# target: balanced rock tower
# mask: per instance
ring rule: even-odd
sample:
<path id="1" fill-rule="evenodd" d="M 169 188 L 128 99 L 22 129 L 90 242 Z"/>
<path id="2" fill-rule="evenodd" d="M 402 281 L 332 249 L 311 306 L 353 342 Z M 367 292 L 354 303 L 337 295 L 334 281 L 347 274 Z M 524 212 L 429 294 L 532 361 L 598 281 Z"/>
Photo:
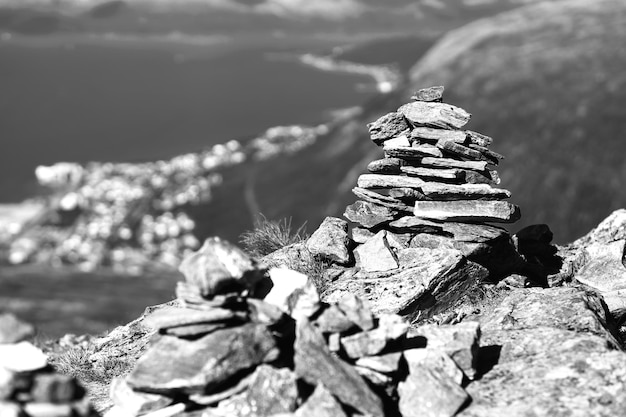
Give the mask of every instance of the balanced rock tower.
<path id="1" fill-rule="evenodd" d="M 395 277 L 399 294 L 405 293 L 411 282 L 423 288 L 416 293 L 430 293 L 429 287 L 437 274 L 427 269 L 440 264 L 445 256 L 450 262 L 446 266 L 456 270 L 463 269 L 451 259 L 458 255 L 482 272 L 471 275 L 494 279 L 514 272 L 520 260 L 508 232 L 492 223 L 514 223 L 521 217 L 519 207 L 507 201 L 512 193 L 499 187 L 500 179 L 495 168 L 504 157 L 489 149 L 493 138 L 464 128 L 472 116 L 461 108 L 442 102 L 443 87 L 431 87 L 416 92 L 411 102 L 367 125 L 372 141 L 384 150 L 384 158 L 368 163 L 369 173 L 361 175 L 353 192 L 360 200 L 346 208 L 344 215 L 352 224 L 352 238 L 356 246 L 353 251 L 357 272 L 349 278 L 343 273 L 339 292 L 356 290 L 362 295 L 381 292 L 369 298 L 386 310 L 384 296 L 395 284 L 375 284 L 378 288 L 363 289 L 371 279 Z M 409 305 L 402 303 L 392 311 L 400 312 Z M 354 279 L 354 288 L 348 289 L 346 280 Z"/>

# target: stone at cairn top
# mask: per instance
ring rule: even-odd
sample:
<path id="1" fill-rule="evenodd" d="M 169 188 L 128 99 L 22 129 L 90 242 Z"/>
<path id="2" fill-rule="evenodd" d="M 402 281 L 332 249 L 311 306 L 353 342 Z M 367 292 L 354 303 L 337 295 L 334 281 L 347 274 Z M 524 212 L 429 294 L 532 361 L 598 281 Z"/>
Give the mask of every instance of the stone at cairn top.
<path id="1" fill-rule="evenodd" d="M 487 228 L 486 223 L 513 223 L 520 219 L 520 209 L 506 200 L 512 196 L 508 190 L 494 187 L 501 182 L 495 168 L 504 157 L 488 148 L 493 140 L 488 136 L 464 129 L 472 114 L 460 108 L 443 102 L 444 87 L 436 86 L 417 91 L 412 97 L 413 101 L 402 106 L 397 111 L 386 114 L 368 125 L 372 141 L 383 149 L 385 158 L 370 163 L 367 168 L 371 173 L 361 175 L 354 193 L 361 201 L 361 206 L 353 205 L 347 208 L 346 217 L 360 226 L 375 232 L 382 229 L 389 230 L 388 223 L 408 215 L 424 220 L 426 224 L 443 226 L 447 223 L 469 223 Z M 418 230 L 422 233 L 440 234 L 446 228 L 429 226 Z M 367 205 L 367 216 L 356 216 L 354 212 L 363 212 L 362 204 Z M 416 232 L 415 227 L 400 231 L 396 226 L 394 232 Z"/>

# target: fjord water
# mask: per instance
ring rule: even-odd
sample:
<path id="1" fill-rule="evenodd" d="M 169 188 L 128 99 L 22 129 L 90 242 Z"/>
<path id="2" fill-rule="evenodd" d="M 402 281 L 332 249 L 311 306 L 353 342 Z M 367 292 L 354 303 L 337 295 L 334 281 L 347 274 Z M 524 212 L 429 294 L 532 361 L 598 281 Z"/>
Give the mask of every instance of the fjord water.
<path id="1" fill-rule="evenodd" d="M 20 201 L 38 192 L 33 171 L 37 165 L 65 161 L 143 161 L 167 158 L 233 139 L 257 134 L 272 126 L 284 124 L 307 124 L 323 122 L 328 110 L 357 105 L 364 101 L 367 93 L 359 92 L 355 86 L 366 81 L 362 76 L 323 72 L 292 61 L 267 59 L 272 53 L 303 51 L 302 46 L 290 44 L 289 49 L 257 41 L 253 43 L 235 42 L 194 45 L 182 43 L 97 40 L 75 42 L 71 40 L 30 39 L 0 40 L 0 202 Z"/>

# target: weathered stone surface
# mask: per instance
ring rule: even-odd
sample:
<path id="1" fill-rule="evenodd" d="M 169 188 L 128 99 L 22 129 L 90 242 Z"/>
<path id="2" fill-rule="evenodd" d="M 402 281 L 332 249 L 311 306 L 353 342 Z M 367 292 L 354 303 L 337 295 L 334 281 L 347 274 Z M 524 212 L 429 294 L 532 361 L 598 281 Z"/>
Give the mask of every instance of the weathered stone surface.
<path id="1" fill-rule="evenodd" d="M 378 145 L 388 139 L 399 136 L 405 131 L 409 129 L 409 126 L 405 118 L 402 114 L 396 112 L 392 112 L 381 117 L 373 123 L 367 124 L 372 141 Z"/>
<path id="2" fill-rule="evenodd" d="M 424 157 L 436 157 L 438 158 L 444 156 L 440 149 L 435 146 L 427 144 L 419 144 L 421 145 L 409 146 L 385 146 L 384 151 L 386 156 L 394 158 L 398 158 L 406 160 L 418 160 Z"/>
<path id="3" fill-rule="evenodd" d="M 402 232 L 410 231 L 418 233 L 421 232 L 432 232 L 434 233 L 439 232 L 444 233 L 443 231 L 444 223 L 428 220 L 413 216 L 404 216 L 388 224 L 391 230 Z"/>
<path id="4" fill-rule="evenodd" d="M 626 370 L 623 365 L 626 358 L 626 354 L 614 348 L 614 339 L 603 328 L 605 314 L 599 298 L 579 289 L 562 287 L 546 289 L 515 288 L 509 291 L 501 303 L 495 303 L 481 314 L 482 342 L 484 346 L 499 347 L 498 363 L 478 380 L 471 382 L 467 389 L 473 399 L 472 404 L 459 415 L 466 417 L 481 417 L 486 415 L 545 416 L 563 415 L 582 416 L 604 416 L 619 415 L 626 405 Z"/>
<path id="5" fill-rule="evenodd" d="M 312 254 L 332 261 L 339 264 L 348 264 L 351 260 L 348 248 L 350 241 L 348 234 L 348 225 L 346 221 L 335 217 L 326 217 L 320 226 L 311 236 L 306 242 L 306 246 Z"/>
<path id="6" fill-rule="evenodd" d="M 436 129 L 424 127 L 415 127 L 411 132 L 411 138 L 419 141 L 424 140 L 435 142 L 441 139 L 463 144 L 467 141 L 467 135 L 465 131 L 455 130 L 440 129 Z"/>
<path id="7" fill-rule="evenodd" d="M 459 144 L 450 140 L 440 139 L 437 143 L 437 147 L 443 150 L 447 153 L 455 155 L 459 157 L 475 161 L 486 160 L 481 152 Z"/>
<path id="8" fill-rule="evenodd" d="M 435 86 L 427 88 L 421 89 L 414 93 L 415 94 L 410 98 L 417 101 L 430 102 L 441 102 L 443 95 L 444 90 L 444 86 Z"/>
<path id="9" fill-rule="evenodd" d="M 454 221 L 480 221 L 495 222 L 512 223 L 518 220 L 521 216 L 519 207 L 507 202 L 500 201 L 472 200 L 468 201 L 440 202 L 438 201 L 417 201 L 415 204 L 414 215 L 418 217 L 435 220 Z"/>
<path id="10" fill-rule="evenodd" d="M 410 248 L 437 249 L 455 249 L 455 240 L 451 237 L 438 235 L 434 234 L 424 233 L 419 233 L 413 237 L 410 244 Z M 399 259 L 402 266 L 402 254 L 398 253 Z"/>
<path id="11" fill-rule="evenodd" d="M 163 334 L 171 335 L 184 338 L 187 337 L 194 337 L 207 334 L 217 330 L 229 327 L 229 322 L 217 322 L 215 323 L 197 324 L 189 325 L 185 325 L 163 329 L 162 328 L 160 332 Z"/>
<path id="12" fill-rule="evenodd" d="M 273 286 L 263 300 L 267 303 L 275 306 L 296 319 L 303 317 L 309 317 L 316 313 L 320 307 L 320 300 L 319 295 L 312 281 L 304 274 L 285 268 L 272 268 L 269 273 Z"/>
<path id="13" fill-rule="evenodd" d="M 38 348 L 29 342 L 19 342 L 21 343 L 9 344 L 0 344 L 0 366 L 12 372 L 30 372 L 39 370 L 47 366 L 47 356 Z"/>
<path id="14" fill-rule="evenodd" d="M 367 228 L 372 228 L 381 224 L 386 223 L 394 219 L 396 213 L 394 210 L 371 203 L 362 201 L 358 201 L 347 207 L 343 215 L 350 221 L 361 225 Z"/>
<path id="15" fill-rule="evenodd" d="M 487 169 L 488 162 L 484 161 L 463 161 L 454 159 L 446 158 L 438 158 L 426 157 L 421 159 L 420 164 L 423 166 L 437 167 L 450 168 L 458 168 L 470 170 L 483 171 Z"/>
<path id="16" fill-rule="evenodd" d="M 392 188 L 388 190 L 388 195 L 407 204 L 413 205 L 415 201 L 430 200 L 421 191 L 417 189 L 407 188 Z"/>
<path id="17" fill-rule="evenodd" d="M 470 142 L 469 147 L 480 152 L 482 155 L 484 160 L 488 161 L 494 165 L 498 165 L 499 161 L 504 159 L 504 156 L 498 153 L 493 151 L 486 147 L 471 143 Z"/>
<path id="18" fill-rule="evenodd" d="M 171 404 L 174 401 L 168 397 L 156 394 L 151 394 L 138 392 L 131 389 L 123 377 L 118 377 L 113 379 L 110 386 L 110 396 L 114 404 L 132 416 L 140 415 L 161 409 Z"/>
<path id="19" fill-rule="evenodd" d="M 445 310 L 453 302 L 463 295 L 465 291 L 477 282 L 485 279 L 488 274 L 487 270 L 477 264 L 467 261 L 458 250 L 422 249 L 421 262 L 418 266 L 382 273 L 368 273 L 361 271 L 352 276 L 343 278 L 331 283 L 326 294 L 326 301 L 332 302 L 340 299 L 347 294 L 355 295 L 368 300 L 374 313 L 398 313 L 412 319 L 418 316 L 427 317 L 441 310 Z"/>
<path id="20" fill-rule="evenodd" d="M 409 247 L 409 243 L 413 236 L 413 234 L 409 233 L 404 233 L 400 234 L 387 231 L 386 237 L 389 245 L 395 253 L 396 252 Z"/>
<path id="21" fill-rule="evenodd" d="M 247 320 L 247 314 L 242 311 L 234 311 L 229 309 L 217 308 L 213 308 L 209 310 L 200 310 L 189 308 L 182 308 L 173 306 L 169 306 L 158 310 L 146 317 L 144 323 L 148 326 L 155 329 L 164 329 L 183 326 L 199 324 L 226 322 L 231 321 L 240 322 Z"/>
<path id="22" fill-rule="evenodd" d="M 426 196 L 435 200 L 454 200 L 487 199 L 503 199 L 510 198 L 511 194 L 508 190 L 494 188 L 486 184 L 454 184 L 432 183 L 424 183 L 421 190 Z"/>
<path id="23" fill-rule="evenodd" d="M 369 239 L 375 235 L 375 233 L 374 233 L 369 230 L 365 228 L 359 227 L 353 227 L 351 231 L 352 240 L 357 243 L 361 244 L 366 242 Z"/>
<path id="24" fill-rule="evenodd" d="M 378 188 L 419 188 L 426 183 L 418 178 L 396 175 L 365 174 L 362 174 L 357 180 L 358 187 L 367 189 Z"/>
<path id="25" fill-rule="evenodd" d="M 352 191 L 357 197 L 366 201 L 374 204 L 379 205 L 395 210 L 405 212 L 410 212 L 413 210 L 412 206 L 408 205 L 403 202 L 392 197 L 382 195 L 373 191 L 357 187 L 352 189 Z"/>
<path id="26" fill-rule="evenodd" d="M 576 280 L 604 292 L 626 289 L 626 267 L 624 263 L 626 247 L 626 240 L 618 240 L 607 244 L 603 243 L 596 243 L 588 245 L 583 248 L 584 264 L 575 276 Z"/>
<path id="27" fill-rule="evenodd" d="M 386 374 L 393 374 L 398 370 L 399 366 L 399 362 L 402 356 L 402 352 L 394 352 L 375 356 L 365 356 L 360 358 L 356 361 L 356 365 L 361 367 L 368 368 L 381 373 Z"/>
<path id="28" fill-rule="evenodd" d="M 388 147 L 410 147 L 411 145 L 407 136 L 406 135 L 402 135 L 397 137 L 384 141 L 383 146 L 383 148 Z"/>
<path id="29" fill-rule="evenodd" d="M 316 387 L 312 395 L 295 411 L 295 417 L 345 417 L 346 415 L 340 403 L 338 402 L 324 385 L 320 382 Z"/>
<path id="30" fill-rule="evenodd" d="M 15 343 L 21 342 L 34 336 L 35 331 L 33 326 L 20 320 L 12 314 L 6 313 L 0 313 L 0 344 Z"/>
<path id="31" fill-rule="evenodd" d="M 361 298 L 354 294 L 347 294 L 337 300 L 337 305 L 340 309 L 349 319 L 363 330 L 366 331 L 374 328 L 374 318 L 369 304 L 365 299 Z"/>
<path id="32" fill-rule="evenodd" d="M 246 301 L 247 302 L 250 314 L 250 321 L 263 324 L 269 327 L 276 325 L 286 318 L 284 311 L 277 306 L 266 302 L 266 301 L 253 298 L 247 298 Z"/>
<path id="33" fill-rule="evenodd" d="M 406 166 L 400 167 L 401 171 L 411 176 L 415 176 L 419 177 L 423 179 L 432 179 L 447 180 L 456 181 L 460 180 L 464 178 L 463 171 L 459 169 L 436 169 L 420 167 Z"/>
<path id="34" fill-rule="evenodd" d="M 357 265 L 361 267 L 364 270 L 370 272 L 378 272 L 387 271 L 398 268 L 397 260 L 386 239 L 386 230 L 382 230 L 365 243 L 359 246 L 354 250 L 354 254 L 357 259 Z"/>
<path id="35" fill-rule="evenodd" d="M 296 374 L 308 383 L 314 385 L 324 384 L 330 393 L 338 398 L 341 402 L 354 408 L 363 414 L 382 417 L 384 414 L 381 401 L 369 388 L 363 379 L 351 366 L 332 355 L 323 338 L 311 324 L 305 321 L 297 322 L 297 334 L 294 348 L 295 352 L 294 362 Z"/>
<path id="36" fill-rule="evenodd" d="M 494 141 L 491 137 L 484 135 L 480 133 L 469 130 L 465 131 L 467 135 L 470 142 L 471 143 L 481 146 L 488 146 Z"/>
<path id="37" fill-rule="evenodd" d="M 298 397 L 298 392 L 296 382 L 296 375 L 290 370 L 286 368 L 278 369 L 268 365 L 261 365 L 256 369 L 249 387 L 244 396 L 244 400 L 245 412 L 240 412 L 236 415 L 261 416 L 270 416 L 281 413 L 293 412 L 296 408 Z"/>
<path id="38" fill-rule="evenodd" d="M 393 174 L 401 172 L 400 168 L 405 164 L 404 161 L 398 158 L 383 158 L 385 159 L 376 160 L 369 163 L 367 167 L 368 171 L 374 173 Z"/>
<path id="39" fill-rule="evenodd" d="M 478 362 L 478 355 L 480 340 L 480 325 L 476 322 L 465 322 L 455 325 L 425 325 L 413 328 L 409 332 L 409 337 L 421 336 L 427 338 L 427 348 L 437 349 L 447 354 L 467 376 L 471 379 L 475 378 Z"/>
<path id="40" fill-rule="evenodd" d="M 191 341 L 169 336 L 160 337 L 137 362 L 134 369 L 127 379 L 129 386 L 140 391 L 155 393 L 210 393 L 239 373 L 264 362 L 269 362 L 277 358 L 278 352 L 273 336 L 264 326 L 250 323 L 242 326 L 216 331 L 196 340 Z"/>
<path id="41" fill-rule="evenodd" d="M 399 408 L 403 417 L 453 417 L 471 399 L 464 389 L 446 375 L 438 371 L 414 364 L 406 380 L 398 384 Z"/>
<path id="42" fill-rule="evenodd" d="M 202 296 L 207 297 L 221 293 L 225 293 L 242 288 L 253 289 L 259 281 L 263 278 L 264 274 L 255 261 L 239 248 L 217 237 L 207 239 L 199 250 L 184 259 L 179 268 L 188 282 L 193 284 L 200 288 Z"/>
<path id="43" fill-rule="evenodd" d="M 430 227 L 436 230 L 440 230 L 443 235 L 453 237 L 455 241 L 484 243 L 485 242 L 492 242 L 504 236 L 508 235 L 508 232 L 504 229 L 494 226 L 452 222 L 436 222 L 423 219 L 413 216 L 406 216 L 390 223 L 391 230 L 400 230 L 398 231 L 413 230 L 418 231 Z"/>
<path id="44" fill-rule="evenodd" d="M 425 367 L 447 376 L 458 385 L 462 385 L 464 377 L 464 373 L 450 357 L 450 356 L 441 350 L 436 348 L 425 347 L 425 348 L 408 349 L 402 352 L 410 371 L 416 366 Z"/>
<path id="45" fill-rule="evenodd" d="M 406 119 L 410 121 L 413 125 L 418 126 L 436 127 L 448 129 L 459 129 L 469 122 L 471 115 L 462 109 L 452 105 L 440 103 L 433 103 L 416 101 L 404 105 L 399 108 L 398 112 L 404 115 Z"/>

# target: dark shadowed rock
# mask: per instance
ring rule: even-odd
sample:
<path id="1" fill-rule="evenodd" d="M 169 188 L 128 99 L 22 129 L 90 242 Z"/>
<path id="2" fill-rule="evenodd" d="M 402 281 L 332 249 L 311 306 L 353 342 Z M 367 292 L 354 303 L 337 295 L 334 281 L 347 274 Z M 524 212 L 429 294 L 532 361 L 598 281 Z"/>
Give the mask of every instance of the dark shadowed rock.
<path id="1" fill-rule="evenodd" d="M 65 403 L 69 403 L 78 400 L 84 396 L 85 391 L 80 385 L 77 380 L 67 375 L 62 375 L 54 373 L 42 373 L 34 376 L 30 390 L 31 398 L 32 402 Z"/>
<path id="2" fill-rule="evenodd" d="M 278 352 L 273 336 L 263 325 L 247 324 L 242 326 L 216 331 L 199 339 L 191 341 L 169 336 L 159 338 L 138 361 L 127 381 L 131 387 L 140 391 L 156 393 L 210 393 L 235 376 L 248 369 L 264 362 L 269 362 L 277 358 Z"/>
<path id="3" fill-rule="evenodd" d="M 350 239 L 348 235 L 348 225 L 346 221 L 335 217 L 326 217 L 320 226 L 311 236 L 306 242 L 306 246 L 312 254 L 329 260 L 339 264 L 348 264 L 350 261 L 350 255 L 348 249 L 350 243 Z"/>
<path id="4" fill-rule="evenodd" d="M 295 417 L 342 417 L 346 416 L 341 405 L 324 385 L 320 382 L 316 387 L 312 395 L 295 411 Z"/>
<path id="5" fill-rule="evenodd" d="M 444 139 L 440 139 L 437 143 L 437 147 L 438 147 L 444 151 L 449 155 L 451 154 L 454 156 L 469 160 L 476 161 L 487 160 L 484 158 L 482 153 L 476 150 L 462 145 L 453 141 L 448 140 Z"/>
<path id="6" fill-rule="evenodd" d="M 315 386 L 323 383 L 330 393 L 335 396 L 343 403 L 352 407 L 365 415 L 380 416 L 384 415 L 380 399 L 370 389 L 363 379 L 351 366 L 332 355 L 320 333 L 307 321 L 297 322 L 297 335 L 295 345 L 295 371 L 298 376 L 308 383 Z"/>
<path id="7" fill-rule="evenodd" d="M 193 284 L 200 288 L 202 296 L 207 297 L 217 294 L 228 292 L 242 288 L 254 289 L 257 283 L 263 278 L 264 274 L 255 261 L 240 249 L 233 245 L 218 238 L 208 238 L 199 250 L 183 260 L 180 269 L 188 282 Z"/>
<path id="8" fill-rule="evenodd" d="M 415 363 L 411 368 L 407 379 L 398 385 L 399 407 L 402 417 L 453 417 L 471 399 L 464 389 L 445 374 L 437 370 L 430 369 Z"/>
<path id="9" fill-rule="evenodd" d="M 34 336 L 35 330 L 31 324 L 24 322 L 20 320 L 12 314 L 7 313 L 1 314 L 0 312 L 0 344 L 21 342 Z"/>
<path id="10" fill-rule="evenodd" d="M 386 140 L 399 136 L 403 132 L 409 129 L 409 126 L 406 120 L 402 114 L 396 112 L 392 112 L 381 117 L 373 123 L 368 124 L 369 133 L 373 142 L 379 145 Z"/>
<path id="11" fill-rule="evenodd" d="M 358 224 L 366 228 L 372 228 L 378 225 L 386 223 L 394 219 L 396 212 L 391 209 L 367 202 L 361 201 L 354 202 L 354 204 L 347 206 L 343 215 L 350 221 Z"/>

